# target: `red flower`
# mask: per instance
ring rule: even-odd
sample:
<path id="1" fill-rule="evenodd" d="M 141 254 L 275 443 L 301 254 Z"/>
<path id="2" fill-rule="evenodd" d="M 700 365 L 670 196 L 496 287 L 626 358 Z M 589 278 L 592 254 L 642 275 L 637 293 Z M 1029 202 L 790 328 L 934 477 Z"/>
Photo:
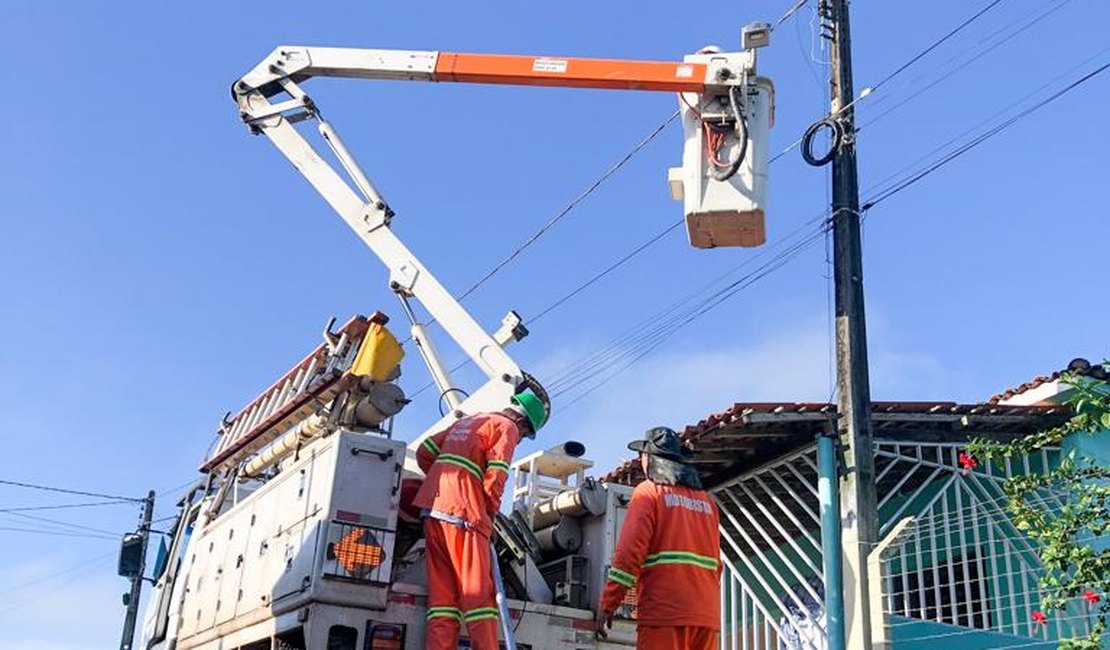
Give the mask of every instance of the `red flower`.
<path id="1" fill-rule="evenodd" d="M 1042 611 L 1034 610 L 1031 615 L 1032 620 L 1038 624 L 1043 625 L 1047 625 L 1047 617 Z"/>
<path id="2" fill-rule="evenodd" d="M 965 452 L 960 452 L 958 456 L 958 462 L 961 468 L 962 468 L 961 475 L 966 476 L 969 471 L 977 468 L 978 462 L 976 458 Z"/>
<path id="3" fill-rule="evenodd" d="M 1088 590 L 1084 593 L 1083 597 L 1090 605 L 1094 605 L 1100 602 L 1100 596 L 1092 590 Z"/>

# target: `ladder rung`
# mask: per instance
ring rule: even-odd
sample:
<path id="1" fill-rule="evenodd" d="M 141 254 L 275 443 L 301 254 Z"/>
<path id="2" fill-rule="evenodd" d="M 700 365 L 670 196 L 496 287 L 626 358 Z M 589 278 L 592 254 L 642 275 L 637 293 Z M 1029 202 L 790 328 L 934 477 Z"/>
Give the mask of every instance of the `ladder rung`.
<path id="1" fill-rule="evenodd" d="M 227 435 L 221 437 L 221 441 L 213 455 L 217 454 L 221 452 L 236 441 L 241 433 L 243 422 L 243 417 L 238 417 L 233 422 L 231 427 L 230 427 Z"/>
<path id="2" fill-rule="evenodd" d="M 257 417 L 261 410 L 261 404 L 256 403 L 249 413 L 244 427 L 244 435 L 252 429 Z"/>
<path id="3" fill-rule="evenodd" d="M 279 392 L 279 401 L 283 404 L 287 401 L 291 395 L 291 388 L 293 384 L 293 378 L 289 378 L 282 386 Z"/>
<path id="4" fill-rule="evenodd" d="M 261 414 L 259 418 L 259 422 L 263 421 L 274 411 L 278 401 L 279 391 L 276 389 L 269 393 L 263 398 Z"/>
<path id="5" fill-rule="evenodd" d="M 291 395 L 295 395 L 299 393 L 301 389 L 300 387 L 304 376 L 306 372 L 306 367 L 301 367 L 296 374 L 292 382 L 290 387 Z"/>
<path id="6" fill-rule="evenodd" d="M 300 386 L 299 387 L 297 392 L 301 392 L 307 389 L 311 383 L 313 379 L 318 365 L 319 359 L 318 357 L 314 357 L 306 370 Z"/>
<path id="7" fill-rule="evenodd" d="M 244 411 L 235 421 L 232 431 L 231 440 L 237 440 L 242 434 L 245 429 L 246 420 L 249 413 Z"/>

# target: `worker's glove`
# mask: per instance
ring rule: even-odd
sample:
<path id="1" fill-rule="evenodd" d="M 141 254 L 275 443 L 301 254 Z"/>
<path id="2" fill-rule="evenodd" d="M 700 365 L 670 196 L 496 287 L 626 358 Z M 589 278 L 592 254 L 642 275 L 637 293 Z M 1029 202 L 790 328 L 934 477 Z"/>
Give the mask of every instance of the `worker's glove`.
<path id="1" fill-rule="evenodd" d="M 607 629 L 611 629 L 613 620 L 613 613 L 607 613 L 601 610 L 599 610 L 596 615 L 595 622 L 595 635 L 599 638 L 607 638 L 608 634 Z"/>

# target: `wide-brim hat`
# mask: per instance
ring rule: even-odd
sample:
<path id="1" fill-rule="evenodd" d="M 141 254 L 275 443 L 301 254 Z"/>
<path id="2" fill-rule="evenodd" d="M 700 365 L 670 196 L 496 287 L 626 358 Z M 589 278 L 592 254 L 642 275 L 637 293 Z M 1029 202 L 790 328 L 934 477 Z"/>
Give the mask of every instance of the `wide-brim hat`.
<path id="1" fill-rule="evenodd" d="M 667 427 L 655 427 L 646 431 L 643 439 L 634 441 L 628 444 L 628 449 L 639 453 L 643 453 L 679 462 L 688 462 L 692 457 L 692 451 L 684 445 L 680 437 L 674 430 Z"/>

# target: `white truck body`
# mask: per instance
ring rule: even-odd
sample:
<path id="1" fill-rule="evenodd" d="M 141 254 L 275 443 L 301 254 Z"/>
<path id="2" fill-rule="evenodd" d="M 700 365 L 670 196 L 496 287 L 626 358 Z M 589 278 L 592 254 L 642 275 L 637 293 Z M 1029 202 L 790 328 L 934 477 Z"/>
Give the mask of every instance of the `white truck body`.
<path id="1" fill-rule="evenodd" d="M 175 650 L 395 648 L 407 650 L 422 649 L 426 594 L 422 549 L 398 518 L 399 496 L 406 444 L 377 435 L 342 430 L 313 441 L 283 462 L 276 476 L 263 483 L 253 480 L 236 486 L 209 522 L 206 513 L 218 496 L 211 493 L 188 506 L 174 532 L 171 553 L 153 591 L 143 624 L 140 648 L 147 650 Z M 619 622 L 605 644 L 594 640 L 591 610 L 511 599 L 510 608 L 519 648 L 580 649 L 634 645 L 632 624 Z M 626 501 L 618 488 L 609 495 L 611 505 L 605 515 L 588 518 L 581 558 L 598 557 L 588 582 L 589 602 L 595 602 L 607 564 L 599 560 L 612 553 Z M 369 554 L 379 564 L 353 572 L 346 570 L 335 553 L 337 545 L 357 531 L 364 531 L 360 541 L 379 548 Z M 408 534 L 410 549 L 398 559 L 398 537 Z"/>

